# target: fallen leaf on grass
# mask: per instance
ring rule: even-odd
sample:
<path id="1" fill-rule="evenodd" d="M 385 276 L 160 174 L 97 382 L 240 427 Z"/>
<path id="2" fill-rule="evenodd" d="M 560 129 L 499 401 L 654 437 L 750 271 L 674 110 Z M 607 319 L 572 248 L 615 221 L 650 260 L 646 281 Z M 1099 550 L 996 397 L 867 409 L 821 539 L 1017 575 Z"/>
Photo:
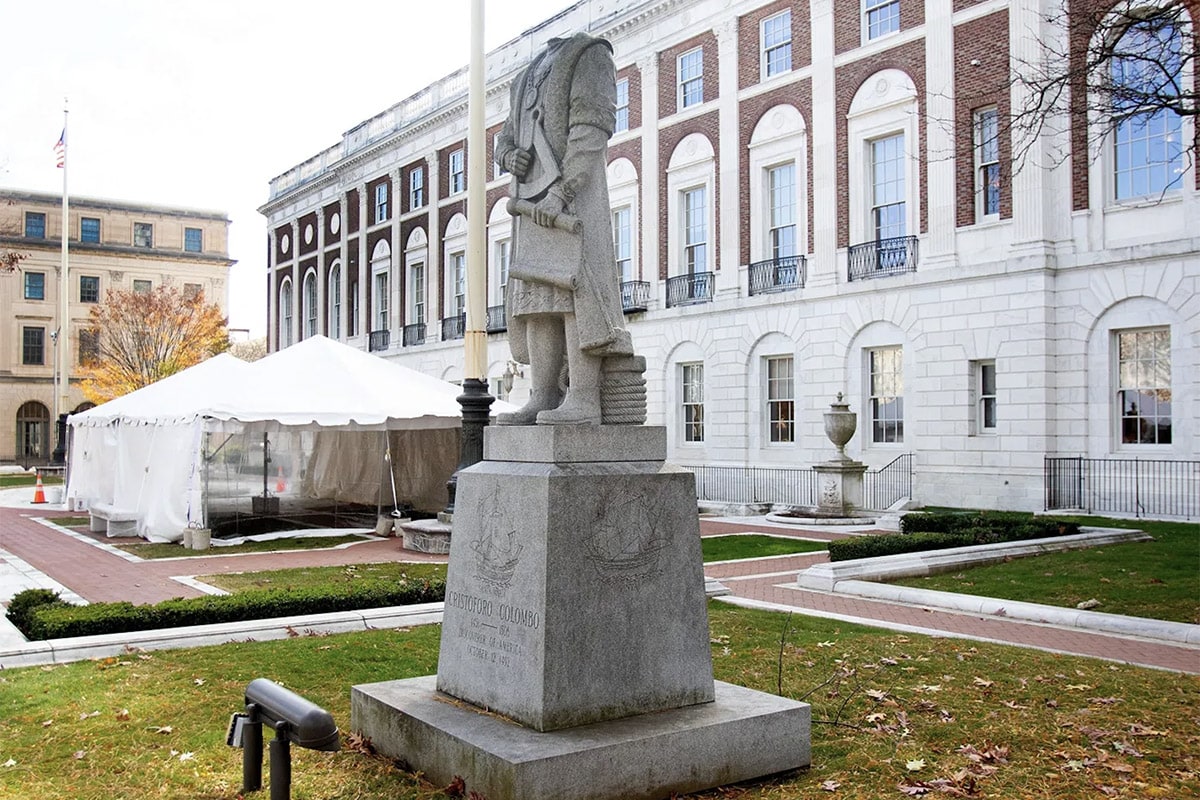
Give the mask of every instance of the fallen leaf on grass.
<path id="1" fill-rule="evenodd" d="M 989 679 L 982 678 L 978 676 L 974 678 L 973 683 L 975 686 L 983 688 L 989 688 L 994 685 L 994 681 Z"/>
<path id="2" fill-rule="evenodd" d="M 887 698 L 887 692 L 879 690 L 870 689 L 865 691 L 865 694 L 872 699 L 877 701 L 881 701 Z"/>
<path id="3" fill-rule="evenodd" d="M 85 750 L 79 750 L 74 752 L 73 756 L 75 760 L 82 760 L 86 757 L 87 751 Z"/>
<path id="4" fill-rule="evenodd" d="M 92 717 L 96 717 L 100 715 L 100 711 L 97 710 L 90 713 L 81 713 L 78 718 L 82 721 Z"/>
<path id="5" fill-rule="evenodd" d="M 1003 705 L 1011 709 L 1022 710 L 1026 710 L 1030 707 L 1026 705 L 1019 705 L 1016 701 L 1012 700 L 1003 701 Z"/>
<path id="6" fill-rule="evenodd" d="M 179 755 L 179 761 L 184 762 L 191 760 L 195 757 L 193 752 L 184 752 Z"/>
<path id="7" fill-rule="evenodd" d="M 14 759 L 10 758 L 2 764 L 4 768 L 10 768 L 15 766 L 18 764 Z"/>
<path id="8" fill-rule="evenodd" d="M 205 685 L 206 681 L 201 678 L 197 678 L 193 680 L 194 685 L 199 687 Z"/>
<path id="9" fill-rule="evenodd" d="M 465 783 L 462 777 L 456 775 L 448 786 L 443 790 L 446 795 L 450 797 L 462 797 L 465 793 Z"/>
<path id="10" fill-rule="evenodd" d="M 828 792 L 834 792 L 842 785 L 838 782 L 833 780 L 826 780 L 819 785 L 821 789 Z"/>
<path id="11" fill-rule="evenodd" d="M 837 642 L 831 641 L 824 641 L 818 643 L 817 647 L 827 648 L 831 648 L 835 646 Z"/>
<path id="12" fill-rule="evenodd" d="M 47 719 L 41 723 L 42 727 L 49 727 L 53 724 L 54 720 L 52 719 Z"/>
<path id="13" fill-rule="evenodd" d="M 130 710 L 126 709 L 122 709 L 115 713 L 115 718 L 119 721 L 129 721 L 131 718 Z"/>
<path id="14" fill-rule="evenodd" d="M 1068 684 L 1065 688 L 1069 691 L 1086 691 L 1092 689 L 1096 687 L 1086 684 Z"/>
<path id="15" fill-rule="evenodd" d="M 913 759 L 906 762 L 906 769 L 911 772 L 919 771 L 925 767 L 926 763 L 924 759 Z"/>
<path id="16" fill-rule="evenodd" d="M 172 726 L 151 726 L 147 729 L 152 731 L 157 734 L 170 734 L 174 731 Z"/>

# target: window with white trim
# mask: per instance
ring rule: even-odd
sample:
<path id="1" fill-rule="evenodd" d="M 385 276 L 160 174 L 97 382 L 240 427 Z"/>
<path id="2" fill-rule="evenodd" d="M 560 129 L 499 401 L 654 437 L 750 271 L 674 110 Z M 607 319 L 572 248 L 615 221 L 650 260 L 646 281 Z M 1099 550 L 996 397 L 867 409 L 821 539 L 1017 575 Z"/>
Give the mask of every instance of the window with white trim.
<path id="1" fill-rule="evenodd" d="M 631 208 L 627 206 L 612 210 L 612 222 L 614 242 L 614 252 L 619 279 L 622 283 L 633 280 Z"/>
<path id="2" fill-rule="evenodd" d="M 696 48 L 678 56 L 677 64 L 678 106 L 680 110 L 703 103 L 703 48 Z"/>
<path id="3" fill-rule="evenodd" d="M 504 304 L 511 252 L 511 240 L 503 239 L 496 242 L 494 252 L 495 256 L 496 284 L 496 303 Z"/>
<path id="4" fill-rule="evenodd" d="M 999 123 L 998 112 L 995 107 L 976 110 L 974 114 L 973 135 L 975 172 L 976 220 L 998 218 L 1000 211 L 1000 170 Z"/>
<path id="5" fill-rule="evenodd" d="M 683 231 L 684 235 L 683 260 L 683 273 L 690 275 L 707 271 L 707 222 L 708 212 L 706 187 L 702 186 L 686 190 L 682 194 Z"/>
<path id="6" fill-rule="evenodd" d="M 351 267 L 348 271 L 348 297 L 349 305 L 347 319 L 347 334 L 352 337 L 360 334 L 360 310 L 361 306 L 360 283 L 357 270 L 351 261 Z"/>
<path id="7" fill-rule="evenodd" d="M 317 286 L 315 273 L 310 271 L 306 274 L 303 284 L 303 295 L 305 311 L 304 337 L 308 338 L 317 335 L 318 315 Z"/>
<path id="8" fill-rule="evenodd" d="M 903 386 L 903 352 L 900 346 L 868 349 L 869 400 L 873 443 L 900 443 L 904 441 Z"/>
<path id="9" fill-rule="evenodd" d="M 451 254 L 450 258 L 451 264 L 451 278 L 452 282 L 451 293 L 451 316 L 459 316 L 465 314 L 465 295 L 466 269 L 465 252 L 460 251 Z"/>
<path id="10" fill-rule="evenodd" d="M 869 144 L 871 165 L 871 229 L 875 241 L 905 236 L 907 231 L 905 179 L 906 167 L 904 134 L 900 133 L 873 140 Z"/>
<path id="11" fill-rule="evenodd" d="M 388 319 L 389 305 L 389 276 L 387 272 L 379 272 L 374 275 L 374 283 L 373 306 L 375 310 L 375 324 L 374 331 L 385 331 L 389 329 Z"/>
<path id="12" fill-rule="evenodd" d="M 629 130 L 630 121 L 629 118 L 629 82 L 628 78 L 623 78 L 616 81 L 616 113 L 615 134 Z"/>
<path id="13" fill-rule="evenodd" d="M 766 390 L 766 418 L 768 422 L 768 441 L 772 443 L 791 443 L 795 441 L 795 407 L 794 362 L 792 356 L 773 356 L 765 358 Z"/>
<path id="14" fill-rule="evenodd" d="M 763 79 L 791 71 L 792 67 L 792 49 L 791 10 L 787 9 L 777 14 L 763 19 L 760 25 L 760 48 Z"/>
<path id="15" fill-rule="evenodd" d="M 334 263 L 329 273 L 327 293 L 328 297 L 328 328 L 330 337 L 336 340 L 341 340 L 341 306 L 342 302 L 341 269 L 340 263 Z"/>
<path id="16" fill-rule="evenodd" d="M 900 30 L 900 0 L 864 0 L 864 41 L 873 40 Z"/>
<path id="17" fill-rule="evenodd" d="M 293 296 L 292 283 L 290 279 L 285 279 L 281 285 L 279 297 L 279 312 L 280 327 L 279 336 L 281 349 L 292 345 L 294 340 L 293 325 Z"/>
<path id="18" fill-rule="evenodd" d="M 702 363 L 686 363 L 680 365 L 680 387 L 682 438 L 684 442 L 697 443 L 704 441 L 704 418 L 703 385 L 704 368 Z"/>
<path id="19" fill-rule="evenodd" d="M 1172 406 L 1170 332 L 1169 328 L 1149 328 L 1116 331 L 1116 396 L 1121 444 L 1128 445 L 1140 444 L 1163 445 L 1172 444 Z"/>
<path id="20" fill-rule="evenodd" d="M 426 307 L 425 296 L 425 262 L 413 262 L 409 268 L 410 291 L 409 295 L 410 299 L 409 316 L 410 324 L 423 325 L 426 320 L 425 311 Z"/>
<path id="21" fill-rule="evenodd" d="M 1182 116 L 1172 108 L 1164 107 L 1164 102 L 1179 95 L 1182 89 L 1184 39 L 1174 17 L 1152 16 L 1128 25 L 1114 46 L 1110 64 L 1110 87 L 1113 120 L 1114 194 L 1116 201 L 1156 195 L 1179 188 L 1184 170 Z M 1147 107 L 1147 99 L 1153 99 L 1153 107 Z"/>
<path id="22" fill-rule="evenodd" d="M 449 153 L 448 190 L 448 194 L 454 194 L 462 192 L 466 190 L 465 175 L 465 167 L 464 150 L 459 149 Z"/>
<path id="23" fill-rule="evenodd" d="M 996 432 L 997 419 L 996 365 L 994 360 L 980 360 L 973 362 L 973 392 L 975 400 L 974 417 L 974 434 L 990 434 Z"/>
<path id="24" fill-rule="evenodd" d="M 388 220 L 388 186 L 386 182 L 377 184 L 374 188 L 374 216 L 373 220 L 376 224 Z"/>
<path id="25" fill-rule="evenodd" d="M 390 300 L 391 284 L 390 280 L 391 270 L 391 257 L 390 246 L 385 238 L 381 238 L 376 243 L 372 251 L 371 262 L 372 286 L 371 306 L 373 310 L 373 326 L 370 332 L 390 330 Z"/>
<path id="26" fill-rule="evenodd" d="M 795 162 L 788 163 L 767 168 L 768 214 L 768 240 L 772 259 L 777 260 L 794 257 L 797 253 L 796 228 L 796 197 Z"/>
<path id="27" fill-rule="evenodd" d="M 419 166 L 412 169 L 409 174 L 409 207 L 411 211 L 425 206 L 424 193 L 424 168 Z"/>

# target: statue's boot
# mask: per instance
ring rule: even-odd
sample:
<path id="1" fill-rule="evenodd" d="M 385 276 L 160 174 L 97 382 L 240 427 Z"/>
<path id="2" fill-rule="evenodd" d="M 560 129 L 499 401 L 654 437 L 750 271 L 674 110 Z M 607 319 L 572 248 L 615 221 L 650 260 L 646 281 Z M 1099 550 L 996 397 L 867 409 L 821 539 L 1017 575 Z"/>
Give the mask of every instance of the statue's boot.
<path id="1" fill-rule="evenodd" d="M 536 416 L 536 423 L 542 425 L 599 425 L 601 421 L 601 410 L 598 398 L 586 400 L 580 399 L 584 393 L 568 391 L 567 399 L 557 408 L 540 412 Z"/>
<path id="2" fill-rule="evenodd" d="M 528 403 L 517 411 L 498 414 L 495 421 L 500 425 L 534 425 L 538 420 L 539 414 L 558 407 L 562 400 L 562 394 L 556 391 L 545 389 L 533 389 Z"/>

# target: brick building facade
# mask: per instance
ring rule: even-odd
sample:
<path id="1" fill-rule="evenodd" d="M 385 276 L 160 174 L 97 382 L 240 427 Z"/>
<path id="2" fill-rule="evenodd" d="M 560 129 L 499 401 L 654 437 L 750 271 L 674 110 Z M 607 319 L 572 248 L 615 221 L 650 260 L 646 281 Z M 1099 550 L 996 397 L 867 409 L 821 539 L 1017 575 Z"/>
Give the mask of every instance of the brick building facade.
<path id="1" fill-rule="evenodd" d="M 1195 462 L 1200 456 L 1200 260 L 1198 175 L 1188 159 L 1129 165 L 1119 140 L 1089 153 L 1088 120 L 1046 128 L 1019 148 L 1005 121 L 1024 98 L 1010 73 L 1056 35 L 1039 4 L 1009 0 L 628 0 L 618 3 L 584 0 L 487 56 L 488 148 L 507 112 L 508 86 L 550 37 L 585 29 L 614 43 L 621 126 L 610 142 L 608 175 L 627 321 L 638 351 L 647 357 L 650 422 L 668 427 L 671 459 L 682 464 L 806 466 L 830 456 L 821 414 L 840 391 L 861 420 L 848 451 L 875 468 L 914 452 L 917 499 L 928 504 L 1036 509 L 1044 505 L 1043 459 L 1060 455 Z M 465 186 L 466 70 L 425 88 L 349 131 L 342 141 L 274 179 L 263 212 L 270 220 L 269 334 L 271 349 L 322 332 L 447 380 L 461 378 Z M 508 178 L 488 163 L 489 376 L 498 390 L 511 375 L 501 305 L 510 226 L 503 205 Z M 1180 118 L 1171 140 L 1194 141 L 1193 123 Z"/>
<path id="2" fill-rule="evenodd" d="M 56 354 L 61 343 L 70 348 L 69 408 L 60 409 L 63 414 L 82 409 L 84 398 L 74 371 L 89 354 L 89 313 L 111 289 L 140 290 L 167 284 L 185 292 L 203 292 L 207 300 L 226 308 L 228 271 L 235 262 L 228 258 L 228 219 L 224 213 L 76 197 L 69 198 L 68 336 L 63 340 L 59 335 L 59 277 L 63 228 L 60 195 L 4 190 L 0 192 L 0 251 L 24 255 L 12 273 L 0 273 L 0 420 L 0 463 L 18 463 L 24 466 L 47 464 L 56 444 L 54 425 Z"/>

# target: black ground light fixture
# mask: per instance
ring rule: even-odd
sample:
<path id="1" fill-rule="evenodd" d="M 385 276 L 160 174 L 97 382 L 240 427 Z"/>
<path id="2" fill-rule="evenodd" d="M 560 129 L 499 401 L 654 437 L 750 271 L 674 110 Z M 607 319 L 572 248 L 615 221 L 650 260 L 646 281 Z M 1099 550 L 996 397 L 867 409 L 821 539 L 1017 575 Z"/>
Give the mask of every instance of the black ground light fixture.
<path id="1" fill-rule="evenodd" d="M 248 685 L 245 692 L 245 711 L 233 714 L 227 733 L 226 744 L 243 749 L 243 794 L 262 789 L 263 725 L 270 725 L 276 736 L 270 743 L 270 800 L 289 800 L 291 784 L 290 744 L 319 751 L 334 752 L 339 750 L 339 731 L 330 713 L 308 700 L 268 679 L 258 677 Z"/>

